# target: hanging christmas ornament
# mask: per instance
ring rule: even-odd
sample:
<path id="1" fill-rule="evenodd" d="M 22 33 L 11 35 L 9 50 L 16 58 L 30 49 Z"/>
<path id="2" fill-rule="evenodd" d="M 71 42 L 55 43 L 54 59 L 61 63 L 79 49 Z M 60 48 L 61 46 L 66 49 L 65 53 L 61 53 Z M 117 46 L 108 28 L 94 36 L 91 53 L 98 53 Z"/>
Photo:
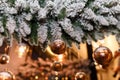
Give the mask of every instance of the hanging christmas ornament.
<path id="1" fill-rule="evenodd" d="M 61 62 L 57 61 L 55 61 L 52 65 L 52 69 L 55 71 L 61 71 L 63 68 L 63 64 Z"/>
<path id="2" fill-rule="evenodd" d="M 0 80 L 14 80 L 15 78 L 15 77 L 11 72 L 7 71 L 1 71 L 0 74 Z"/>
<path id="3" fill-rule="evenodd" d="M 111 61 L 113 57 L 112 53 L 110 49 L 104 46 L 99 46 L 101 47 L 96 48 L 93 54 L 93 58 L 96 62 L 97 63 L 103 66 L 104 67 L 108 66 Z"/>
<path id="4" fill-rule="evenodd" d="M 66 49 L 66 44 L 64 43 L 65 42 L 59 39 L 54 41 L 50 44 L 50 47 L 53 53 L 58 54 L 58 55 L 61 54 L 65 53 Z"/>
<path id="5" fill-rule="evenodd" d="M 87 76 L 85 72 L 78 72 L 77 74 L 76 72 L 75 79 L 76 80 L 87 80 Z"/>
<path id="6" fill-rule="evenodd" d="M 0 64 L 5 64 L 9 63 L 10 57 L 6 54 L 2 54 L 0 57 Z"/>

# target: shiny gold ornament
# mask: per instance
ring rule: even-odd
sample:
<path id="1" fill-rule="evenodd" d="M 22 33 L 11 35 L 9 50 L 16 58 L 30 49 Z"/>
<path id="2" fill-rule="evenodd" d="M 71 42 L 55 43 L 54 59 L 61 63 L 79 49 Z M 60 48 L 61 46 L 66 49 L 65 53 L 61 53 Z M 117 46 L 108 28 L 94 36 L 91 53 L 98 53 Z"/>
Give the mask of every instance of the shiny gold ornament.
<path id="1" fill-rule="evenodd" d="M 13 74 L 11 72 L 7 71 L 1 71 L 0 74 L 0 80 L 14 80 L 15 78 Z"/>
<path id="2" fill-rule="evenodd" d="M 76 80 L 87 80 L 87 76 L 85 72 L 78 72 L 77 74 L 76 72 L 75 79 Z"/>
<path id="3" fill-rule="evenodd" d="M 5 64 L 9 63 L 10 57 L 6 54 L 2 54 L 0 57 L 0 64 Z"/>
<path id="4" fill-rule="evenodd" d="M 93 54 L 93 58 L 96 62 L 97 63 L 103 66 L 104 67 L 108 66 L 111 61 L 113 57 L 112 53 L 110 49 L 104 46 L 99 46 L 101 47 L 96 48 Z"/>
<path id="5" fill-rule="evenodd" d="M 55 71 L 61 71 L 63 68 L 63 64 L 61 62 L 57 61 L 55 61 L 52 66 L 52 69 Z"/>
<path id="6" fill-rule="evenodd" d="M 62 54 L 65 53 L 66 49 L 66 44 L 64 43 L 65 42 L 59 39 L 54 41 L 50 44 L 51 51 L 54 53 L 60 55 L 58 54 Z"/>

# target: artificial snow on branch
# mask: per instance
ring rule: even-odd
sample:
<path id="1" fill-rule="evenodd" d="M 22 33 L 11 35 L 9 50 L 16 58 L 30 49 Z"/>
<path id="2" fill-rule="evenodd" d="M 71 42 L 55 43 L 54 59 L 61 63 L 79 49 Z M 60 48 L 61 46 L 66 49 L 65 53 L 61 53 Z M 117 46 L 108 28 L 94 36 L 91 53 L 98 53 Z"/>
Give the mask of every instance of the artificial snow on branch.
<path id="1" fill-rule="evenodd" d="M 7 34 L 12 35 L 16 38 L 18 38 L 13 35 L 19 36 L 19 35 L 24 39 L 30 43 L 30 45 L 39 45 L 43 44 L 47 41 L 51 41 L 57 39 L 61 39 L 66 41 L 68 45 L 72 44 L 69 42 L 75 42 L 78 44 L 82 42 L 87 42 L 90 44 L 92 40 L 96 41 L 100 39 L 103 39 L 106 35 L 111 34 L 117 35 L 116 36 L 118 41 L 120 44 L 120 38 L 119 40 L 118 35 L 120 35 L 120 0 L 41 0 L 1 0 L 0 3 L 0 35 L 9 38 Z"/>

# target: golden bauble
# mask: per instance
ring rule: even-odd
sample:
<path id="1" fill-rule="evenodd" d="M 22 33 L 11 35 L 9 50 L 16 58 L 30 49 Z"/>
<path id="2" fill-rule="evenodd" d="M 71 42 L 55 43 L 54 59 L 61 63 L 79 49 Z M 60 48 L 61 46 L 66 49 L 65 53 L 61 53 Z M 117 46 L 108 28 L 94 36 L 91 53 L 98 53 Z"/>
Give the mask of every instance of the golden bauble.
<path id="1" fill-rule="evenodd" d="M 0 74 L 0 80 L 14 80 L 14 76 L 11 72 L 7 71 L 1 71 Z"/>
<path id="2" fill-rule="evenodd" d="M 5 64 L 9 63 L 10 57 L 6 54 L 2 54 L 0 57 L 0 64 Z"/>
<path id="3" fill-rule="evenodd" d="M 99 46 L 101 47 L 96 48 L 93 54 L 93 58 L 96 62 L 97 63 L 103 66 L 108 66 L 110 63 L 113 57 L 112 53 L 110 49 L 104 46 Z"/>
<path id="4" fill-rule="evenodd" d="M 78 72 L 77 74 L 76 72 L 75 79 L 76 80 L 87 80 L 87 76 L 85 72 Z"/>
<path id="5" fill-rule="evenodd" d="M 57 55 L 65 53 L 66 50 L 66 46 L 65 42 L 59 39 L 58 39 L 54 41 L 50 44 L 51 51 L 56 54 L 59 54 Z"/>
<path id="6" fill-rule="evenodd" d="M 63 64 L 61 62 L 57 61 L 55 61 L 52 65 L 52 69 L 55 71 L 61 71 L 63 68 Z"/>

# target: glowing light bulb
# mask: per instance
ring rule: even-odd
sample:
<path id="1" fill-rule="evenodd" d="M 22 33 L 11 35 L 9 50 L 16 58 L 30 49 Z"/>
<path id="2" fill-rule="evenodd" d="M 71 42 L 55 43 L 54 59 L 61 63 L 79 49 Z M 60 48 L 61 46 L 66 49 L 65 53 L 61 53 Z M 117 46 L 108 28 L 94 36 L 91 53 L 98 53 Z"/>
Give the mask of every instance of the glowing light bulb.
<path id="1" fill-rule="evenodd" d="M 37 80 L 40 78 L 36 75 L 35 78 Z"/>
<path id="2" fill-rule="evenodd" d="M 24 44 L 20 44 L 18 47 L 18 55 L 20 58 L 24 55 L 25 55 L 26 52 L 27 54 L 28 50 L 28 46 Z"/>

